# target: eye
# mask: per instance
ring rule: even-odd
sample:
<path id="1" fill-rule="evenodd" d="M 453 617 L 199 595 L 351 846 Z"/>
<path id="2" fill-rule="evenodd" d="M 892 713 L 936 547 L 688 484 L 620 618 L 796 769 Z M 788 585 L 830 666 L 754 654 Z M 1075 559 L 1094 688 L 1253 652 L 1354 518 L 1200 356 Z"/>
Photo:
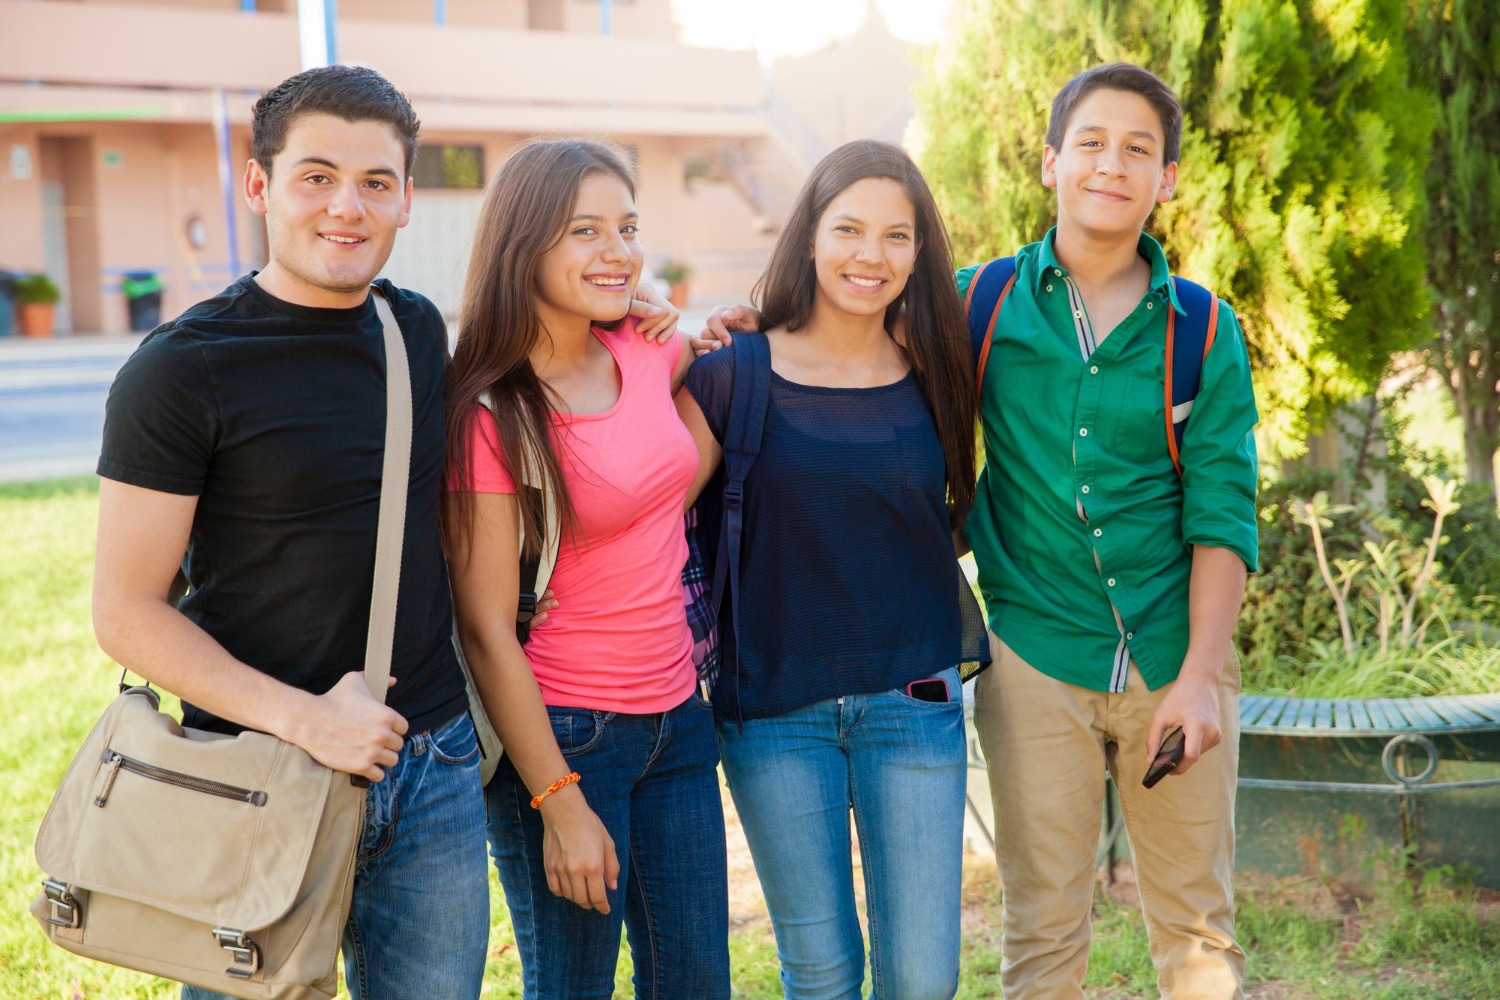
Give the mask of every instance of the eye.
<path id="1" fill-rule="evenodd" d="M 380 191 L 388 190 L 389 186 L 384 180 L 372 179 L 367 182 L 367 186 L 373 189 Z"/>
<path id="2" fill-rule="evenodd" d="M 597 230 L 592 226 L 580 226 L 573 231 L 573 235 L 587 237 L 597 235 Z"/>
<path id="3" fill-rule="evenodd" d="M 856 232 L 855 227 L 844 224 L 833 227 L 835 232 L 853 234 Z"/>
<path id="4" fill-rule="evenodd" d="M 639 226 L 635 223 L 628 223 L 620 228 L 620 232 L 625 235 L 636 235 L 639 231 Z"/>
<path id="5" fill-rule="evenodd" d="M 890 234 L 889 233 L 890 238 L 905 241 L 910 240 L 910 234 L 903 232 L 895 232 Z"/>
<path id="6" fill-rule="evenodd" d="M 309 183 L 314 184 L 322 184 L 330 182 L 330 178 L 325 174 L 319 173 L 314 173 L 306 176 L 305 180 Z"/>

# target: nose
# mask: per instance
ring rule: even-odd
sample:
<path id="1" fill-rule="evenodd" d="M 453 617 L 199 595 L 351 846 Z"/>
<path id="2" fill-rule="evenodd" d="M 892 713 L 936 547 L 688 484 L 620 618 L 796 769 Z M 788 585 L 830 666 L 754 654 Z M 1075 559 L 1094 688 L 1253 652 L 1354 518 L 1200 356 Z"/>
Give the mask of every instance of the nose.
<path id="1" fill-rule="evenodd" d="M 350 220 L 357 220 L 363 217 L 363 202 L 358 180 L 354 177 L 337 182 L 335 190 L 327 205 L 327 213 L 332 217 Z"/>
<path id="2" fill-rule="evenodd" d="M 884 256 L 884 243 L 879 234 L 871 233 L 861 241 L 855 255 L 855 260 L 866 263 L 878 263 L 882 261 Z"/>
<path id="3" fill-rule="evenodd" d="M 1117 176 L 1123 173 L 1123 156 L 1120 147 L 1113 145 L 1108 145 L 1098 160 L 1098 172 L 1113 176 Z"/>
<path id="4" fill-rule="evenodd" d="M 628 261 L 630 257 L 630 249 L 625 240 L 623 235 L 617 231 L 613 231 L 609 235 L 601 254 L 602 258 L 611 262 L 621 262 Z"/>

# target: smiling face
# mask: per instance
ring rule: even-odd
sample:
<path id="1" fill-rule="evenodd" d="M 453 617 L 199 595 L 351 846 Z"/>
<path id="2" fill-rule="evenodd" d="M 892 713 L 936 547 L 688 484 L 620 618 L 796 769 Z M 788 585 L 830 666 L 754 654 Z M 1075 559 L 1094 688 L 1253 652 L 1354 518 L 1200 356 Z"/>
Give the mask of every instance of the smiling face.
<path id="1" fill-rule="evenodd" d="M 538 266 L 539 308 L 545 323 L 560 321 L 611 322 L 625 318 L 643 265 L 644 251 L 638 237 L 638 217 L 630 190 L 623 180 L 611 172 L 595 171 L 584 177 L 579 186 L 575 207 L 557 242 L 542 257 Z"/>
<path id="2" fill-rule="evenodd" d="M 338 308 L 359 305 L 368 296 L 368 286 L 387 261 L 398 229 L 408 224 L 412 184 L 405 174 L 405 151 L 393 127 L 377 121 L 348 121 L 318 112 L 299 118 L 288 131 L 285 146 L 275 157 L 269 172 L 252 159 L 245 177 L 245 197 L 252 210 L 266 218 L 270 262 L 256 279 L 268 292 L 284 300 L 305 306 Z"/>
<path id="3" fill-rule="evenodd" d="M 1098 88 L 1077 104 L 1058 147 L 1045 146 L 1042 168 L 1043 184 L 1057 191 L 1059 228 L 1071 228 L 1096 238 L 1135 240 L 1156 204 L 1170 199 L 1176 180 L 1176 162 L 1163 164 L 1163 128 L 1159 117 L 1145 97 L 1126 91 Z"/>
<path id="4" fill-rule="evenodd" d="M 918 248 L 914 206 L 897 180 L 880 177 L 857 180 L 834 197 L 820 218 L 814 231 L 812 253 L 817 282 L 815 305 L 861 316 L 883 316 L 887 307 L 902 293 L 915 265 Z"/>

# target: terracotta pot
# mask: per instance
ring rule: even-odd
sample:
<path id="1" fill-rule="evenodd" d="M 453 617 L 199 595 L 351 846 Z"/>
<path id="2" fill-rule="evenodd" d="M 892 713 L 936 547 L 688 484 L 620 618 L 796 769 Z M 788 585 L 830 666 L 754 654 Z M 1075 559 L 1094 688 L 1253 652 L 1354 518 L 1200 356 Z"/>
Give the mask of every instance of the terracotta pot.
<path id="1" fill-rule="evenodd" d="M 684 282 L 674 283 L 669 285 L 668 301 L 676 308 L 680 310 L 684 308 L 687 302 L 690 290 L 688 284 Z"/>
<path id="2" fill-rule="evenodd" d="M 27 337 L 52 337 L 55 319 L 55 303 L 23 303 L 18 306 L 18 316 L 21 332 Z"/>

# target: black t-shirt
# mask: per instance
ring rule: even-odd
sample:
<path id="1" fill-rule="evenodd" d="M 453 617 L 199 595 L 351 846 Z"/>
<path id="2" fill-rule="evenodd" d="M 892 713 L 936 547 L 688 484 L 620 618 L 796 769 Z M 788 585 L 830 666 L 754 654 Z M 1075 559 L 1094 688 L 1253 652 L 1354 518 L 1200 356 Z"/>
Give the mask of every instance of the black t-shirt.
<path id="1" fill-rule="evenodd" d="M 151 333 L 121 369 L 109 392 L 98 475 L 135 486 L 198 498 L 184 568 L 192 588 L 180 609 L 238 659 L 297 688 L 321 695 L 349 671 L 362 671 L 373 579 L 386 412 L 384 344 L 373 297 L 354 309 L 306 308 L 282 301 L 262 290 L 249 276 Z M 396 682 L 386 700 L 418 733 L 447 721 L 466 707 L 463 679 L 451 643 L 451 598 L 440 546 L 438 519 L 445 446 L 443 386 L 446 340 L 442 317 L 427 298 L 379 281 L 405 337 L 413 394 L 413 446 L 392 665 Z M 229 733 L 241 728 L 185 703 L 184 724 Z"/>

